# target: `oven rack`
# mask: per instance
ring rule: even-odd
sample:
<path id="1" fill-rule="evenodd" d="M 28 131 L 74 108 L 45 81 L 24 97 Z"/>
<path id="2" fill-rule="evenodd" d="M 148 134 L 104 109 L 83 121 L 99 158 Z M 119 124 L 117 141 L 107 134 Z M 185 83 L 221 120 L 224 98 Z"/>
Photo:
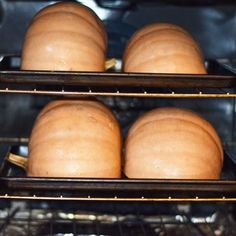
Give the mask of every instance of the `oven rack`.
<path id="1" fill-rule="evenodd" d="M 137 209 L 131 214 L 117 212 L 116 207 L 113 207 L 113 212 L 97 212 L 86 210 L 79 210 L 78 207 L 73 205 L 73 210 L 70 208 L 65 210 L 51 207 L 44 209 L 36 209 L 31 206 L 25 207 L 18 203 L 18 205 L 12 208 L 6 207 L 0 210 L 0 231 L 1 235 L 12 235 L 8 232 L 21 232 L 21 235 L 61 235 L 61 233 L 71 235 L 117 235 L 121 236 L 126 235 L 173 235 L 174 232 L 177 235 L 212 235 L 216 236 L 223 235 L 234 235 L 236 231 L 235 225 L 235 221 L 228 204 L 212 206 L 213 211 L 208 212 L 203 215 L 196 214 L 191 204 L 185 206 L 185 211 L 178 206 L 168 205 L 168 209 L 171 209 L 171 214 L 164 212 L 158 204 L 153 204 L 154 213 L 146 215 L 142 213 Z"/>
<path id="2" fill-rule="evenodd" d="M 228 91 L 221 89 L 215 89 L 214 91 L 210 92 L 204 92 L 199 89 L 196 89 L 192 91 L 194 92 L 189 92 L 183 93 L 182 91 L 180 92 L 176 92 L 172 89 L 166 89 L 170 91 L 171 92 L 146 92 L 148 91 L 142 89 L 141 91 L 137 92 L 123 92 L 117 89 L 118 90 L 107 92 L 99 91 L 93 91 L 89 88 L 88 87 L 89 91 L 66 91 L 63 87 L 62 89 L 57 91 L 45 90 L 39 90 L 35 88 L 33 89 L 24 90 L 18 89 L 10 89 L 7 87 L 4 89 L 0 89 L 0 93 L 5 94 L 21 94 L 42 95 L 65 96 L 74 96 L 72 97 L 81 96 L 103 96 L 126 97 L 138 97 L 143 98 L 141 97 L 158 98 L 234 98 L 236 97 L 236 93 L 234 92 Z"/>
<path id="3" fill-rule="evenodd" d="M 32 71 L 0 71 L 0 93 L 5 94 L 31 94 L 42 95 L 65 96 L 106 96 L 129 97 L 173 98 L 232 98 L 236 97 L 236 76 L 232 74 L 228 75 L 182 75 L 138 73 L 108 73 L 78 72 L 54 72 Z"/>
<path id="4" fill-rule="evenodd" d="M 236 197 L 224 197 L 226 196 L 218 197 L 197 197 L 199 196 L 191 197 L 178 197 L 180 198 L 168 196 L 170 197 L 152 197 L 154 198 L 147 197 L 141 196 L 143 197 L 119 197 L 115 196 L 111 197 L 93 197 L 89 195 L 85 197 L 67 196 L 59 195 L 61 196 L 51 196 L 47 195 L 47 196 L 32 194 L 34 195 L 25 195 L 25 196 L 21 194 L 15 195 L 17 194 L 11 194 L 5 193 L 7 194 L 0 194 L 0 199 L 3 200 L 32 200 L 59 201 L 81 201 L 90 202 L 88 201 L 95 202 L 93 201 L 100 202 L 173 202 L 177 203 L 178 202 L 182 203 L 191 202 L 236 202 Z"/>

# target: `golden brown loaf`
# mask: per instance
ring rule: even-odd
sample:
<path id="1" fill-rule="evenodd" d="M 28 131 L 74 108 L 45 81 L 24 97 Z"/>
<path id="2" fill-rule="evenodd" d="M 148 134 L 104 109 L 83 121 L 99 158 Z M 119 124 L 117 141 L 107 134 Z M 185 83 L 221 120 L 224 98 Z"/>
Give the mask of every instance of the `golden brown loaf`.
<path id="1" fill-rule="evenodd" d="M 81 177 L 104 178 L 119 178 L 121 173 L 121 137 L 119 125 L 116 119 L 110 110 L 101 103 L 96 101 L 88 100 L 60 100 L 49 103 L 41 112 L 37 118 L 31 134 L 29 145 L 29 159 L 27 172 L 28 176 L 47 177 Z"/>
<path id="2" fill-rule="evenodd" d="M 148 112 L 136 121 L 129 131 L 126 142 L 125 153 L 125 173 L 128 178 L 155 178 L 178 179 L 219 179 L 223 163 L 223 151 L 221 142 L 219 137 L 215 130 L 210 123 L 191 111 L 175 108 L 160 108 Z"/>
<path id="3" fill-rule="evenodd" d="M 36 15 L 31 23 L 25 36 L 22 53 L 22 60 L 21 69 L 26 70 L 34 70 L 83 71 L 105 71 L 105 57 L 107 45 L 107 37 L 105 29 L 100 19 L 88 8 L 78 3 L 72 2 L 61 2 L 47 7 L 43 9 Z"/>
<path id="4" fill-rule="evenodd" d="M 200 74 L 206 74 L 203 55 L 200 48 L 195 40 L 191 36 L 189 33 L 180 27 L 172 24 L 164 23 L 155 23 L 146 26 L 137 31 L 131 38 L 128 43 L 123 58 L 123 68 L 125 72 L 141 72 L 164 73 L 177 73 Z"/>

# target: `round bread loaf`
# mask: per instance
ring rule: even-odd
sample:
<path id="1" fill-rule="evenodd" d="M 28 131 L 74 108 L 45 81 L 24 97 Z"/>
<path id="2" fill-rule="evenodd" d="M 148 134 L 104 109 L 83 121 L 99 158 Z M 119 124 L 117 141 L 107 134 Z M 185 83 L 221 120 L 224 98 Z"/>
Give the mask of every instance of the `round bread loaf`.
<path id="1" fill-rule="evenodd" d="M 47 177 L 80 177 L 103 178 L 119 178 L 121 174 L 121 137 L 119 125 L 116 119 L 110 110 L 101 103 L 96 101 L 88 100 L 60 100 L 49 103 L 41 112 L 36 119 L 30 138 L 29 145 L 29 156 L 27 174 L 28 176 Z"/>
<path id="2" fill-rule="evenodd" d="M 21 70 L 27 70 L 76 71 L 105 71 L 105 57 L 107 45 L 107 37 L 105 29 L 99 18 L 88 8 L 76 2 L 61 2 L 50 6 L 43 9 L 35 16 L 30 25 L 25 36 L 22 53 L 22 59 Z"/>
<path id="3" fill-rule="evenodd" d="M 160 108 L 148 112 L 136 121 L 129 131 L 126 142 L 125 153 L 125 173 L 128 178 L 154 178 L 177 179 L 219 179 L 223 163 L 223 148 L 219 137 L 215 130 L 210 123 L 191 111 L 175 108 Z"/>
<path id="4" fill-rule="evenodd" d="M 162 23 L 157 23 L 149 25 L 142 28 L 133 35 L 129 41 L 125 50 L 123 58 L 123 68 L 125 72 L 141 72 L 164 73 L 177 73 L 200 74 L 206 74 L 203 55 L 199 46 L 189 33 L 180 27 L 172 24 Z"/>

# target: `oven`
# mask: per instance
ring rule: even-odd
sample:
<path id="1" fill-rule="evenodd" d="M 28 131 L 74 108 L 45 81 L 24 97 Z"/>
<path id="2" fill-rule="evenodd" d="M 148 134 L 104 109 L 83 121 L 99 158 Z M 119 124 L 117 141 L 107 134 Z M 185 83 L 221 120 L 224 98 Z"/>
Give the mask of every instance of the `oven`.
<path id="1" fill-rule="evenodd" d="M 236 217 L 235 213 L 236 189 L 236 74 L 235 56 L 236 52 L 236 6 L 234 1 L 190 0 L 147 1 L 137 0 L 88 0 L 80 1 L 95 11 L 104 22 L 108 33 L 109 43 L 107 57 L 116 59 L 116 65 L 104 73 L 92 72 L 83 72 L 19 71 L 23 38 L 30 21 L 37 11 L 53 2 L 49 1 L 1 0 L 0 5 L 0 151 L 1 172 L 0 179 L 0 235 L 58 235 L 205 235 L 236 235 Z M 187 108 L 197 112 L 212 123 L 218 132 L 224 147 L 224 164 L 220 180 L 196 180 L 128 179 L 124 177 L 120 179 L 27 178 L 24 169 L 11 163 L 8 158 L 15 155 L 27 156 L 28 152 L 27 145 L 34 122 L 38 113 L 49 101 L 63 97 L 96 97 L 113 110 L 121 125 L 124 140 L 129 128 L 140 115 L 149 110 L 159 107 L 174 107 Z M 135 30 L 148 23 L 153 22 L 169 22 L 177 24 L 188 30 L 200 44 L 206 60 L 207 75 L 125 73 L 121 72 L 122 64 L 122 56 L 126 43 Z"/>

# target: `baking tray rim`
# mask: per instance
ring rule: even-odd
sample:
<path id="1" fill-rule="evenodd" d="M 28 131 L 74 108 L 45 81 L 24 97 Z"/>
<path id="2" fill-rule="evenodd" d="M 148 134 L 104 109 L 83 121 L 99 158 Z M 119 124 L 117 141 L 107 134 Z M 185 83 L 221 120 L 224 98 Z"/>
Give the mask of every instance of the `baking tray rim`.
<path id="1" fill-rule="evenodd" d="M 75 72 L 31 71 L 0 71 L 0 83 L 5 84 L 30 85 L 48 85 L 71 86 L 82 86 L 99 87 L 103 86 L 110 87 L 139 87 L 162 88 L 170 87 L 171 88 L 236 88 L 236 75 L 233 74 L 227 75 L 199 74 L 171 74 L 149 73 L 132 73 L 112 72 L 114 73 L 106 72 Z"/>
<path id="2" fill-rule="evenodd" d="M 225 181 L 227 180 L 183 180 L 165 179 L 167 180 L 159 179 L 105 179 L 61 178 L 37 178 L 25 177 L 27 178 L 19 177 L 0 177 L 0 183 L 5 186 L 8 190 L 12 190 L 16 189 L 33 191 L 37 190 L 60 191 L 67 191 L 71 192 L 76 191 L 84 191 L 95 192 L 99 191 L 104 192 L 104 191 L 108 192 L 117 191 L 122 193 L 129 192 L 138 192 L 142 193 L 147 192 L 164 192 L 166 191 L 171 192 L 175 191 L 182 192 L 213 192 L 236 193 L 236 180 Z"/>

